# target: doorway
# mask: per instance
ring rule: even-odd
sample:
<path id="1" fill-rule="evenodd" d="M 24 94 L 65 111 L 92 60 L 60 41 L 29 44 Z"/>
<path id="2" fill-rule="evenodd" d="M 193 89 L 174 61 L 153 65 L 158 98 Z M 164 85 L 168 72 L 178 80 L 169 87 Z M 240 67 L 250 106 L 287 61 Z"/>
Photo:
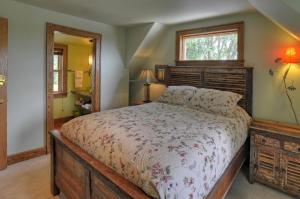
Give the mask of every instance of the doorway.
<path id="1" fill-rule="evenodd" d="M 8 45 L 8 20 L 4 18 L 0 18 L 0 170 L 5 169 L 7 166 L 7 71 L 8 67 L 7 63 Z"/>
<path id="2" fill-rule="evenodd" d="M 47 105 L 47 132 L 45 138 L 47 152 L 50 152 L 50 141 L 48 132 L 56 128 L 58 128 L 65 122 L 73 118 L 81 115 L 100 111 L 100 63 L 101 41 L 101 34 L 86 31 L 59 25 L 48 23 L 47 26 Z"/>

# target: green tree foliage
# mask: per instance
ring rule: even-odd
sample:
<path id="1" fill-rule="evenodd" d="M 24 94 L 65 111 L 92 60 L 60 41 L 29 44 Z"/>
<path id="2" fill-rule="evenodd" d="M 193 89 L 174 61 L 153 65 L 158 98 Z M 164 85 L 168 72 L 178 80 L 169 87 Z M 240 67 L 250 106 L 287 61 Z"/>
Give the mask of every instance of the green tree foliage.
<path id="1" fill-rule="evenodd" d="M 185 48 L 185 56 L 186 60 L 236 60 L 238 55 L 237 54 L 237 45 L 238 37 L 236 33 L 225 33 L 227 34 L 222 33 L 224 34 L 206 35 L 202 35 L 198 37 L 191 37 L 184 40 Z"/>

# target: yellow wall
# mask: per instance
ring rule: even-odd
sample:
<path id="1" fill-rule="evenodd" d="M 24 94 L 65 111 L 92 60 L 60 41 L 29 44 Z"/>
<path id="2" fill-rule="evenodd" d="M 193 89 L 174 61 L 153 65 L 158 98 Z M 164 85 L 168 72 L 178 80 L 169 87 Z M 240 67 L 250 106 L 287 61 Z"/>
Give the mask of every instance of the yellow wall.
<path id="1" fill-rule="evenodd" d="M 254 67 L 253 110 L 254 117 L 274 120 L 291 123 L 295 123 L 289 104 L 288 100 L 282 89 L 282 81 L 281 79 L 284 66 L 273 63 L 275 59 L 283 48 L 290 46 L 300 46 L 300 42 L 282 29 L 260 14 L 256 12 L 246 13 L 226 16 L 172 26 L 169 26 L 167 33 L 161 39 L 160 44 L 152 55 L 148 59 L 148 66 L 153 66 L 156 64 L 163 64 L 174 65 L 175 55 L 175 32 L 179 30 L 217 25 L 241 21 L 245 21 L 245 65 Z M 295 81 L 294 84 L 298 89 L 291 94 L 293 99 L 298 117 L 300 117 L 300 66 L 298 65 L 291 70 L 289 77 Z M 133 86 L 130 98 L 134 101 L 139 101 L 143 99 L 143 85 L 137 83 Z M 152 100 L 156 100 L 164 89 L 164 86 L 156 84 L 151 85 L 151 94 Z M 270 68 L 278 71 L 273 78 L 267 73 Z"/>
<path id="2" fill-rule="evenodd" d="M 92 67 L 90 67 L 88 62 L 89 56 L 92 52 L 92 48 L 89 46 L 80 45 L 76 44 L 67 44 L 68 46 L 68 69 L 72 71 L 80 70 L 83 71 L 87 71 Z M 73 111 L 75 108 L 74 104 L 75 102 L 75 95 L 70 92 L 75 89 L 75 84 L 74 79 L 75 75 L 74 72 L 69 71 L 68 74 L 68 93 L 67 97 L 61 98 L 55 98 L 54 101 L 54 119 L 68 117 L 73 115 Z M 83 86 L 84 87 L 76 89 L 85 90 L 90 90 L 90 89 L 92 81 L 91 75 L 90 77 L 89 74 L 85 72 L 83 82 Z"/>

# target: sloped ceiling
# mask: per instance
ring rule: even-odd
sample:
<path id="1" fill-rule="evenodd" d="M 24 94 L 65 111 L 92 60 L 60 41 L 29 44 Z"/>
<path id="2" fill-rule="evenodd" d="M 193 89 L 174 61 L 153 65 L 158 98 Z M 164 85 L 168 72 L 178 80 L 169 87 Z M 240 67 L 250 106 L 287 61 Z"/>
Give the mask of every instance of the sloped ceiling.
<path id="1" fill-rule="evenodd" d="M 300 40 L 300 22 L 299 24 L 300 16 L 300 1 L 298 0 L 249 0 L 250 3 L 260 12 L 274 22 L 284 29 L 292 35 L 299 40 Z"/>
<path id="2" fill-rule="evenodd" d="M 149 23 L 154 22 L 168 24 L 180 23 L 189 21 L 202 19 L 241 12 L 254 9 L 249 3 L 248 0 L 15 0 L 20 2 L 47 9 L 52 10 L 79 17 L 114 25 L 122 25 L 120 26 L 128 25 Z"/>
<path id="3" fill-rule="evenodd" d="M 161 24 L 157 23 L 151 23 L 153 24 L 148 24 L 141 27 L 131 28 L 128 29 L 126 37 L 126 40 L 135 45 L 127 45 L 127 51 L 126 55 L 127 59 L 127 67 L 130 68 L 130 79 L 136 79 L 136 78 L 138 74 L 143 68 L 147 68 L 149 66 L 146 66 L 148 60 L 154 52 L 160 41 L 167 28 L 166 29 L 166 25 Z M 138 37 L 136 35 L 139 35 L 143 37 Z M 141 32 L 139 33 L 137 34 L 137 32 Z"/>

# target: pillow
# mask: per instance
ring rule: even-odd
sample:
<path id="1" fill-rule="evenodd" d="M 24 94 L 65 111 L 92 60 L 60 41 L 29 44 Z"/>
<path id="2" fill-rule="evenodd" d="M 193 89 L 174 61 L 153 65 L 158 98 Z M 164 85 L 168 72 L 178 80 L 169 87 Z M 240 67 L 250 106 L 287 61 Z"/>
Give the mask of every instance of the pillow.
<path id="1" fill-rule="evenodd" d="M 226 117 L 237 118 L 238 118 L 244 121 L 244 123 L 245 123 L 249 126 L 251 122 L 252 119 L 245 110 L 241 107 L 237 105 L 233 110 L 233 111 L 227 114 Z"/>
<path id="2" fill-rule="evenodd" d="M 189 101 L 194 95 L 197 89 L 196 87 L 190 86 L 169 86 L 166 90 L 161 96 L 158 101 L 161 102 L 171 104 L 180 105 L 184 105 L 188 103 Z"/>
<path id="3" fill-rule="evenodd" d="M 233 111 L 236 108 L 238 101 L 243 97 L 239 94 L 227 91 L 222 91 L 213 89 L 209 89 L 201 88 L 202 89 L 197 89 L 197 90 L 193 97 L 188 104 L 188 107 L 193 108 L 211 113 L 225 115 Z"/>

